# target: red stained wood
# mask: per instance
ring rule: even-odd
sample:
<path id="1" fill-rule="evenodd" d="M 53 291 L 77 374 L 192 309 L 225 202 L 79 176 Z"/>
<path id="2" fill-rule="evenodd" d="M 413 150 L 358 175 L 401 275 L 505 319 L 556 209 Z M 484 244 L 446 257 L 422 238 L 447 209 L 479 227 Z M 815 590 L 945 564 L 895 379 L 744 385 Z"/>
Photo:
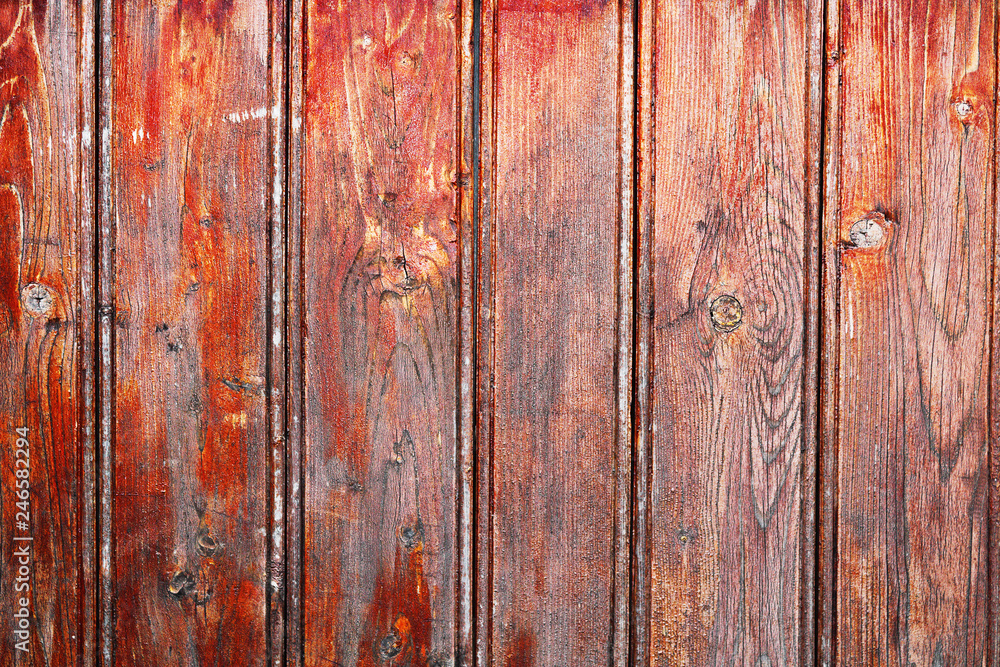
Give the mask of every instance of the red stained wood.
<path id="1" fill-rule="evenodd" d="M 996 8 L 991 3 L 622 1 L 598 0 L 315 0 L 13 1 L 0 2 L 0 427 L 0 627 L 13 630 L 19 528 L 17 428 L 26 428 L 31 450 L 31 652 L 0 651 L 1 665 L 308 665 L 441 667 L 587 665 L 1000 665 L 1000 461 L 990 429 L 996 258 Z"/>
<path id="2" fill-rule="evenodd" d="M 93 636 L 86 622 L 93 619 L 93 607 L 82 592 L 93 583 L 93 453 L 87 438 L 93 427 L 93 395 L 87 381 L 92 375 L 93 294 L 87 262 L 92 260 L 92 164 L 88 157 L 93 131 L 93 60 L 86 50 L 91 43 L 75 36 L 93 34 L 93 7 L 88 3 L 55 9 L 29 0 L 0 5 L 0 430 L 4 438 L 0 478 L 2 485 L 0 528 L 0 610 L 5 635 L 0 665 L 73 665 L 93 655 Z M 23 636 L 15 635 L 25 599 L 30 625 Z"/>
<path id="3" fill-rule="evenodd" d="M 622 30 L 632 32 L 615 3 L 548 3 L 501 2 L 483 9 L 483 101 L 481 224 L 488 232 L 478 249 L 490 273 L 480 272 L 480 449 L 480 509 L 481 553 L 479 651 L 481 664 L 520 666 L 605 664 L 614 651 L 625 658 L 613 631 L 628 637 L 621 625 L 612 621 L 623 586 L 615 577 L 618 488 L 627 481 L 630 459 L 619 460 L 620 412 L 627 409 L 616 401 L 619 360 L 619 308 L 622 289 L 630 293 L 631 280 L 622 285 L 619 267 L 621 171 L 629 161 L 619 153 L 624 121 L 620 115 L 622 66 L 631 67 L 631 55 L 621 52 Z M 621 225 L 631 231 L 630 214 Z"/>
<path id="4" fill-rule="evenodd" d="M 160 4 L 133 2 L 114 5 L 114 43 L 102 54 L 113 61 L 113 84 L 104 90 L 113 108 L 110 146 L 113 177 L 104 196 L 113 199 L 115 328 L 114 335 L 115 416 L 113 506 L 113 658 L 116 664 L 264 664 L 267 659 L 266 625 L 270 437 L 267 418 L 269 208 L 272 196 L 271 123 L 281 123 L 280 93 L 273 90 L 268 71 L 271 41 L 269 3 L 205 2 Z"/>
<path id="5" fill-rule="evenodd" d="M 456 440 L 458 325 L 457 276 L 458 232 L 456 191 L 463 179 L 458 146 L 457 36 L 461 19 L 453 2 L 416 0 L 402 3 L 356 2 L 347 8 L 316 1 L 306 6 L 304 48 L 302 278 L 304 305 L 304 481 L 303 648 L 305 665 L 449 665 L 456 650 Z"/>
<path id="6" fill-rule="evenodd" d="M 808 68 L 817 8 L 811 3 L 654 3 L 646 15 L 652 23 L 641 53 L 652 60 L 643 80 L 646 122 L 654 128 L 640 153 L 643 168 L 652 171 L 641 197 L 642 232 L 648 276 L 638 289 L 651 291 L 651 331 L 640 331 L 651 365 L 649 432 L 649 487 L 640 494 L 650 521 L 648 577 L 639 595 L 649 595 L 649 637 L 639 639 L 638 664 L 690 664 L 800 665 L 812 660 L 802 649 L 801 624 L 808 622 L 802 589 L 802 511 L 812 512 L 802 480 L 814 452 L 812 437 L 803 427 L 803 384 L 808 362 L 804 347 L 807 305 L 806 253 L 815 228 L 807 202 L 815 193 L 810 119 L 813 102 Z"/>
<path id="7" fill-rule="evenodd" d="M 837 131 L 840 151 L 826 156 L 839 174 L 835 197 L 828 197 L 833 232 L 830 272 L 839 271 L 836 355 L 839 361 L 837 402 L 836 611 L 834 658 L 838 664 L 983 664 L 987 638 L 987 457 L 990 248 L 995 221 L 993 199 L 995 7 L 990 3 L 931 3 L 921 6 L 888 2 L 865 3 L 839 2 L 839 54 L 830 73 L 839 84 L 839 105 L 829 107 L 828 121 Z M 857 235 L 859 219 L 874 217 L 877 234 Z"/>

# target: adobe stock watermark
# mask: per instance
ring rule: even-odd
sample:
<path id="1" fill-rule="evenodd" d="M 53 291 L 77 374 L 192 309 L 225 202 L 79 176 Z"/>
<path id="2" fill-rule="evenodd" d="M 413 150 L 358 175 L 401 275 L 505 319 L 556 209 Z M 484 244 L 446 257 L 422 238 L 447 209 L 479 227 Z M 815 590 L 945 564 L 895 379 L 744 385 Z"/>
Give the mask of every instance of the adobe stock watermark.
<path id="1" fill-rule="evenodd" d="M 12 566 L 15 570 L 14 575 L 14 597 L 13 630 L 15 650 L 27 653 L 30 649 L 31 615 L 30 611 L 31 599 L 32 538 L 31 531 L 30 496 L 30 483 L 31 456 L 28 427 L 16 428 L 18 437 L 15 442 L 14 458 L 16 511 L 14 525 Z"/>

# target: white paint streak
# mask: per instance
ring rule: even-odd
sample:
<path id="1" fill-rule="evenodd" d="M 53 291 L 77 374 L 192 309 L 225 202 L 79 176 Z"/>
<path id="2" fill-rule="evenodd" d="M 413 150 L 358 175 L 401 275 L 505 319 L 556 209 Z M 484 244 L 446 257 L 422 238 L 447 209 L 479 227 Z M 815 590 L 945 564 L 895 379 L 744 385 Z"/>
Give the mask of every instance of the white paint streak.
<path id="1" fill-rule="evenodd" d="M 275 117 L 279 116 L 279 110 L 277 104 L 270 112 L 266 107 L 234 112 L 222 117 L 224 121 L 232 123 L 242 123 L 251 120 L 257 120 L 265 118 L 271 115 Z"/>

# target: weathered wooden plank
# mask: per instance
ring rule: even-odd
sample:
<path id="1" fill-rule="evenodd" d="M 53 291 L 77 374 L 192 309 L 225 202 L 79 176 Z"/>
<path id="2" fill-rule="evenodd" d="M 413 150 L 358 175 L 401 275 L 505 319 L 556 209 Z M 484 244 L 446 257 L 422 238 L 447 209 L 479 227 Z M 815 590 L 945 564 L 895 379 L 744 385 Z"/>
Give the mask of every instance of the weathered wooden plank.
<path id="1" fill-rule="evenodd" d="M 458 235 L 456 190 L 463 179 L 458 139 L 458 32 L 462 19 L 453 0 L 414 0 L 391 3 L 366 0 L 338 6 L 316 0 L 306 6 L 302 241 L 305 339 L 304 544 L 303 632 L 305 665 L 451 665 L 456 649 L 456 486 L 458 334 L 457 272 Z"/>
<path id="2" fill-rule="evenodd" d="M 993 237 L 995 6 L 989 2 L 931 2 L 921 5 L 891 1 L 867 2 L 845 0 L 839 3 L 839 37 L 831 82 L 839 84 L 839 105 L 827 119 L 839 131 L 839 153 L 826 155 L 838 169 L 837 199 L 825 203 L 834 216 L 838 252 L 830 255 L 840 273 L 837 353 L 839 357 L 838 444 L 836 663 L 854 665 L 983 664 L 987 637 L 987 429 L 990 257 L 987 249 Z"/>
<path id="3" fill-rule="evenodd" d="M 23 0 L 0 4 L 0 426 L 4 439 L 0 469 L 0 620 L 5 631 L 1 665 L 73 665 L 93 655 L 93 603 L 83 592 L 92 588 L 95 571 L 94 553 L 88 549 L 94 534 L 92 491 L 94 480 L 92 394 L 93 285 L 87 262 L 93 260 L 91 136 L 93 132 L 93 3 L 64 6 Z"/>
<path id="4" fill-rule="evenodd" d="M 304 519 L 303 512 L 304 490 L 303 450 L 304 446 L 304 341 L 303 314 L 305 305 L 304 274 L 302 245 L 303 177 L 302 163 L 305 149 L 302 119 L 304 92 L 304 2 L 289 2 L 288 21 L 287 60 L 288 92 L 286 113 L 288 117 L 287 187 L 286 256 L 286 316 L 284 324 L 287 401 L 286 406 L 286 495 L 284 596 L 285 600 L 285 667 L 301 667 L 303 663 L 303 611 Z"/>
<path id="5" fill-rule="evenodd" d="M 288 472 L 288 441 L 289 349 L 286 329 L 288 316 L 287 203 L 289 197 L 288 166 L 289 128 L 287 87 L 289 11 L 284 0 L 270 0 L 268 20 L 268 98 L 271 102 L 270 120 L 267 125 L 269 158 L 268 183 L 270 187 L 268 212 L 270 226 L 267 277 L 267 290 L 270 300 L 267 312 L 266 328 L 268 345 L 265 361 L 268 439 L 270 444 L 269 479 L 268 534 L 266 595 L 267 599 L 267 656 L 274 667 L 285 666 L 286 645 L 287 605 L 285 582 L 288 567 L 286 541 L 289 495 L 294 493 L 297 476 Z"/>
<path id="6" fill-rule="evenodd" d="M 834 660 L 836 612 L 836 534 L 838 403 L 839 356 L 829 349 L 839 338 L 838 300 L 839 270 L 839 221 L 836 207 L 829 204 L 838 200 L 839 160 L 827 159 L 827 155 L 840 155 L 839 104 L 840 13 L 836 1 L 826 5 L 825 20 L 824 60 L 827 71 L 824 87 L 823 201 L 821 233 L 820 283 L 822 319 L 819 388 L 817 473 L 816 580 L 816 662 L 822 666 L 832 665 Z"/>
<path id="7" fill-rule="evenodd" d="M 807 537 L 802 534 L 804 504 L 811 512 L 811 491 L 814 436 L 806 431 L 804 389 L 810 349 L 803 346 L 812 285 L 806 255 L 814 247 L 817 150 L 813 75 L 819 33 L 811 27 L 819 18 L 818 3 L 660 2 L 642 14 L 654 23 L 640 50 L 645 67 L 643 111 L 654 133 L 641 144 L 642 169 L 653 171 L 640 195 L 642 224 L 640 262 L 652 265 L 640 271 L 640 291 L 652 289 L 649 336 L 651 372 L 648 483 L 639 482 L 651 515 L 648 535 L 650 627 L 647 651 L 637 657 L 637 664 L 692 664 L 798 665 L 811 663 L 808 638 L 800 629 L 810 618 L 810 597 L 801 589 Z"/>
<path id="8" fill-rule="evenodd" d="M 266 664 L 268 596 L 272 448 L 268 409 L 268 328 L 270 252 L 269 229 L 274 223 L 276 174 L 274 125 L 283 123 L 280 69 L 270 69 L 274 26 L 284 15 L 269 16 L 280 5 L 259 0 L 245 3 L 113 2 L 113 14 L 102 17 L 113 37 L 102 45 L 102 61 L 113 63 L 113 80 L 101 82 L 113 117 L 105 127 L 110 175 L 102 196 L 111 200 L 114 245 L 113 270 L 113 332 L 114 410 L 111 596 L 114 634 L 107 652 L 113 664 Z"/>
<path id="9" fill-rule="evenodd" d="M 630 380 L 631 352 L 622 360 L 623 340 L 632 337 L 628 320 L 622 321 L 621 308 L 631 310 L 631 150 L 631 83 L 623 71 L 631 71 L 631 14 L 615 2 L 502 1 L 483 5 L 480 213 L 479 405 L 480 583 L 478 654 L 480 665 L 598 665 L 627 659 L 628 622 L 615 616 L 628 596 L 621 537 L 627 529 L 630 455 L 626 393 Z"/>
<path id="10" fill-rule="evenodd" d="M 476 571 L 475 494 L 476 437 L 477 433 L 476 378 L 478 302 L 477 280 L 479 151 L 480 141 L 478 117 L 480 112 L 479 76 L 481 23 L 481 3 L 470 0 L 457 2 L 460 20 L 458 73 L 460 168 L 458 211 L 459 252 L 457 282 L 459 310 L 458 371 L 458 432 L 456 504 L 457 587 L 456 610 L 456 649 L 454 667 L 472 667 L 475 660 L 476 604 L 474 596 Z"/>

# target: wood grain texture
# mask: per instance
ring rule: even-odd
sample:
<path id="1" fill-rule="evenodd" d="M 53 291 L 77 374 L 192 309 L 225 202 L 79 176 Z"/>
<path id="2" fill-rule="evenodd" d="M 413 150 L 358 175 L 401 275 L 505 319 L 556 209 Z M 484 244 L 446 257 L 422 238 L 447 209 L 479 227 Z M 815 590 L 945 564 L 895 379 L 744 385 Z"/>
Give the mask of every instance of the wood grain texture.
<path id="1" fill-rule="evenodd" d="M 620 360 L 620 319 L 623 292 L 630 292 L 631 280 L 620 275 L 621 226 L 631 227 L 631 196 L 623 185 L 622 169 L 630 168 L 630 152 L 621 155 L 622 133 L 631 133 L 630 112 L 623 117 L 622 67 L 631 67 L 632 55 L 622 51 L 623 32 L 632 33 L 618 2 L 524 2 L 503 0 L 483 5 L 480 258 L 479 431 L 480 572 L 478 654 L 482 665 L 600 665 L 625 657 L 628 625 L 614 619 L 622 592 L 614 565 L 621 562 L 615 537 L 627 521 L 619 513 L 622 485 L 628 488 L 629 446 L 620 449 L 623 405 L 615 397 L 631 359 Z"/>
<path id="2" fill-rule="evenodd" d="M 839 152 L 826 157 L 838 162 L 837 198 L 826 205 L 836 212 L 839 273 L 839 341 L 837 556 L 835 662 L 853 665 L 983 665 L 987 638 L 987 430 L 990 255 L 994 219 L 995 6 L 988 2 L 923 4 L 843 1 L 839 3 L 839 51 L 832 82 L 839 81 L 839 106 L 827 121 L 839 131 Z M 868 234 L 858 235 L 858 220 L 875 219 Z"/>
<path id="3" fill-rule="evenodd" d="M 193 664 L 261 665 L 267 663 L 268 576 L 271 436 L 267 408 L 268 384 L 269 228 L 273 223 L 274 158 L 272 125 L 282 120 L 280 88 L 269 79 L 269 55 L 273 46 L 269 12 L 279 5 L 265 2 L 114 2 L 113 15 L 101 17 L 115 28 L 101 59 L 113 62 L 113 80 L 101 93 L 109 98 L 114 123 L 108 127 L 112 191 L 101 193 L 113 201 L 114 244 L 114 392 L 112 630 L 111 660 L 122 665 Z"/>
<path id="4" fill-rule="evenodd" d="M 87 382 L 92 376 L 93 285 L 85 262 L 92 259 L 92 163 L 88 157 L 93 129 L 93 59 L 87 52 L 93 32 L 93 6 L 87 3 L 66 7 L 24 0 L 0 4 L 0 411 L 0 428 L 5 439 L 0 474 L 0 607 L 5 639 L 0 665 L 74 665 L 93 652 L 93 636 L 83 619 L 92 619 L 93 608 L 83 591 L 92 589 L 94 573 L 92 513 L 88 514 L 93 477 L 93 395 Z"/>
<path id="5" fill-rule="evenodd" d="M 463 179 L 458 141 L 457 36 L 462 19 L 452 0 L 362 1 L 349 6 L 317 1 L 306 5 L 304 109 L 303 210 L 305 441 L 303 633 L 305 665 L 453 665 L 456 648 L 456 495 L 458 331 L 457 274 L 458 248 L 458 190 Z"/>
<path id="6" fill-rule="evenodd" d="M 810 141 L 811 86 L 807 64 L 817 6 L 806 2 L 706 3 L 656 2 L 647 15 L 653 23 L 644 52 L 653 60 L 644 82 L 654 131 L 647 169 L 652 169 L 650 252 L 639 261 L 650 262 L 652 368 L 649 489 L 650 627 L 648 654 L 637 656 L 638 664 L 738 664 L 759 666 L 808 664 L 812 657 L 801 651 L 804 596 L 801 591 L 803 470 L 813 454 L 813 438 L 803 430 L 804 335 L 806 311 L 806 236 L 816 228 L 806 203 L 815 187 L 815 141 Z M 713 320 L 711 305 L 719 298 L 734 297 L 742 307 L 742 320 Z"/>

